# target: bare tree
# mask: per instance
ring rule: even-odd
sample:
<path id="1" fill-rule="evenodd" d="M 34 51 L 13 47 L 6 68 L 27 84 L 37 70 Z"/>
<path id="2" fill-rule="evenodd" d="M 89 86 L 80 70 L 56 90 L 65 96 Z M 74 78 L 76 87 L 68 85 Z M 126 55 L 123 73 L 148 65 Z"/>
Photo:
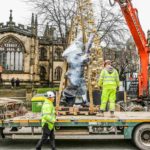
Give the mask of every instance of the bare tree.
<path id="1" fill-rule="evenodd" d="M 120 78 L 122 80 L 126 79 L 125 78 L 125 74 L 130 72 L 132 75 L 132 73 L 137 71 L 138 67 L 138 59 L 139 59 L 135 44 L 132 38 L 129 38 L 131 35 L 127 26 L 124 18 L 121 12 L 119 7 L 115 6 L 111 7 L 108 2 L 109 1 L 99 0 L 96 11 L 97 11 L 98 24 L 97 25 L 100 38 L 100 42 L 103 48 L 103 53 L 107 53 L 103 55 L 108 57 L 103 59 L 110 59 L 114 62 L 114 66 L 118 69 Z"/>
<path id="2" fill-rule="evenodd" d="M 116 49 L 121 51 L 122 56 L 126 55 L 128 56 L 127 52 L 124 51 L 124 47 L 128 38 L 130 35 L 130 33 L 128 29 L 119 7 L 111 7 L 106 0 L 95 0 L 96 7 L 96 11 L 94 14 L 96 15 L 95 20 L 97 20 L 97 31 L 100 37 L 100 41 L 99 42 L 102 47 L 110 49 Z M 59 37 L 61 38 L 63 44 L 64 42 L 66 48 L 67 44 L 68 34 L 69 33 L 71 25 L 73 19 L 76 14 L 77 2 L 79 0 L 24 0 L 33 6 L 35 11 L 37 12 L 41 19 L 40 21 L 44 23 L 44 22 L 48 22 L 51 25 L 55 27 Z M 117 67 L 120 69 L 120 75 L 124 72 L 125 68 L 127 68 L 129 61 L 126 60 L 126 58 L 123 58 L 119 64 L 121 66 Z"/>
<path id="3" fill-rule="evenodd" d="M 40 20 L 44 23 L 45 22 L 49 22 L 49 24 L 55 26 L 56 30 L 57 30 L 63 42 L 67 43 L 67 39 L 69 30 L 76 11 L 76 6 L 77 0 L 24 0 L 33 6 L 35 11 L 36 11 L 42 20 Z M 98 31 L 100 38 L 100 44 L 105 44 L 106 47 L 113 46 L 119 47 L 123 43 L 119 41 L 121 41 L 125 40 L 124 38 L 128 31 L 125 25 L 124 19 L 119 9 L 117 9 L 113 7 L 108 7 L 108 5 L 105 0 L 101 0 L 97 1 L 97 0 L 95 2 L 97 6 L 95 14 L 96 14 L 96 19 L 98 20 L 97 25 Z"/>
<path id="4" fill-rule="evenodd" d="M 69 30 L 70 25 L 73 18 L 75 12 L 76 6 L 75 0 L 26 0 L 24 1 L 32 5 L 34 9 L 37 13 L 40 18 L 40 21 L 44 23 L 47 22 L 54 27 L 55 27 L 57 33 L 57 37 L 58 36 L 61 38 L 62 42 L 63 43 L 67 45 L 67 41 Z"/>
<path id="5" fill-rule="evenodd" d="M 124 45 L 123 43 L 121 44 L 125 47 L 119 50 L 121 51 L 118 51 L 115 47 L 114 49 L 110 48 L 111 49 L 105 48 L 104 49 L 104 59 L 111 59 L 113 63 L 113 66 L 118 70 L 120 78 L 121 81 L 125 80 L 125 75 L 128 73 L 132 74 L 138 71 L 138 67 L 139 59 L 138 53 L 136 49 L 135 42 L 134 44 L 133 38 L 130 37 Z"/>
<path id="6" fill-rule="evenodd" d="M 126 43 L 127 38 L 130 37 L 127 35 L 130 35 L 129 30 L 128 30 L 123 16 L 119 9 L 115 7 L 110 7 L 108 3 L 108 0 L 107 2 L 103 0 L 99 0 L 97 10 L 98 26 L 98 30 L 100 37 L 100 43 L 105 47 L 111 47 L 121 49 L 123 48 L 123 43 Z"/>

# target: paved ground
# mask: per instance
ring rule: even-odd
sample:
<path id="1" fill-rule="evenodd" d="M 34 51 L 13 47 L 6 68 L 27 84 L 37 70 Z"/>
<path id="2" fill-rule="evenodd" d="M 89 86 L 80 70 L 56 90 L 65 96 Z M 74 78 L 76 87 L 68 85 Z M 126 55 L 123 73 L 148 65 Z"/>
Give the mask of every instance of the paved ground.
<path id="1" fill-rule="evenodd" d="M 57 146 L 57 150 L 138 150 L 130 140 L 95 140 L 84 140 L 80 141 L 74 140 L 60 140 L 56 142 Z M 8 140 L 4 141 L 0 140 L 0 150 L 35 150 L 35 146 L 37 142 L 37 140 Z M 47 142 L 43 147 L 43 150 L 49 150 L 49 146 Z"/>

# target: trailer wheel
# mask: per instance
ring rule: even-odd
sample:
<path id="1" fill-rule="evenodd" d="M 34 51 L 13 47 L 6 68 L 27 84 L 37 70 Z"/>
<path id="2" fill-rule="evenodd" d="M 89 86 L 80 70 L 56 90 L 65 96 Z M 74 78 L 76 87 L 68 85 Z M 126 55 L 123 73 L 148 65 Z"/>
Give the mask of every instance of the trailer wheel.
<path id="1" fill-rule="evenodd" d="M 143 124 L 141 125 L 135 129 L 134 133 L 133 134 L 133 138 L 134 142 L 139 149 L 144 150 L 150 150 L 150 124 Z"/>
<path id="2" fill-rule="evenodd" d="M 130 111 L 135 112 L 144 111 L 144 107 L 143 107 L 140 105 L 134 105 L 130 106 L 127 108 L 129 112 Z"/>

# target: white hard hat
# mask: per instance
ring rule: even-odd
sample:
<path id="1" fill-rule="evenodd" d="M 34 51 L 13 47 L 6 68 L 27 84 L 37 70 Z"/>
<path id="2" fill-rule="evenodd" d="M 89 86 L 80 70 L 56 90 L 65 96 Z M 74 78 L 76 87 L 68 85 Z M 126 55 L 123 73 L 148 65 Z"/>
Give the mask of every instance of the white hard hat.
<path id="1" fill-rule="evenodd" d="M 47 92 L 47 97 L 50 98 L 55 97 L 55 96 L 54 92 L 50 91 Z"/>

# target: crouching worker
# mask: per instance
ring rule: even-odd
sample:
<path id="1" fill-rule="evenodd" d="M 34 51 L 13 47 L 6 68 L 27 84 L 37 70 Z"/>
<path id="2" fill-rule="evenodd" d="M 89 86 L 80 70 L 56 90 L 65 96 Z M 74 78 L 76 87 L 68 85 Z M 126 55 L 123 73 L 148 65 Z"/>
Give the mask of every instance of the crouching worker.
<path id="1" fill-rule="evenodd" d="M 119 76 L 117 70 L 115 69 L 111 66 L 111 62 L 110 60 L 106 60 L 104 63 L 104 69 L 101 71 L 99 79 L 98 84 L 102 89 L 101 102 L 100 109 L 98 115 L 98 116 L 103 117 L 104 117 L 104 112 L 106 109 L 107 104 L 109 101 L 109 108 L 111 115 L 111 117 L 115 117 L 114 113 L 115 109 L 116 95 L 117 88 L 119 87 Z"/>
<path id="2" fill-rule="evenodd" d="M 54 150 L 56 150 L 55 143 L 54 127 L 54 124 L 56 120 L 55 109 L 54 105 L 53 104 L 55 98 L 55 94 L 53 92 L 49 91 L 48 93 L 47 91 L 47 98 L 46 98 L 44 103 L 42 107 L 42 126 L 43 132 L 41 140 L 40 139 L 36 146 L 36 150 L 41 150 L 41 148 L 44 142 L 46 142 L 49 137 L 50 139 L 51 149 Z"/>

